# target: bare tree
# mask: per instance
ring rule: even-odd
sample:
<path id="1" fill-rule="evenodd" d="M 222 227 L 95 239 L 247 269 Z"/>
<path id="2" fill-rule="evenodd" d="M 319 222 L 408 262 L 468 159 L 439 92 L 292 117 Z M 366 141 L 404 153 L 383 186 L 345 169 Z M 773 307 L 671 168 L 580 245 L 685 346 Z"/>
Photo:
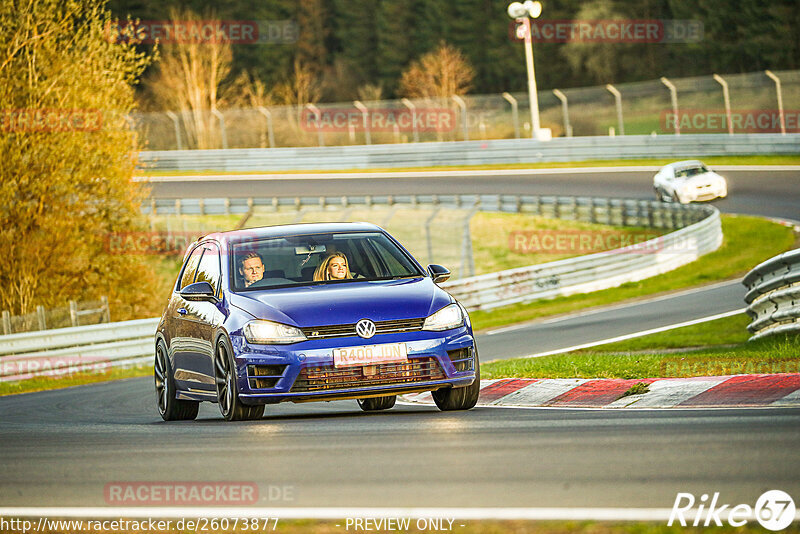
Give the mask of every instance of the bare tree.
<path id="1" fill-rule="evenodd" d="M 187 131 L 199 149 L 219 147 L 217 120 L 210 111 L 217 109 L 220 96 L 220 87 L 231 72 L 232 54 L 232 46 L 230 40 L 220 39 L 201 41 L 192 40 L 165 44 L 161 48 L 161 59 L 153 76 L 148 79 L 147 85 L 160 109 L 183 111 L 188 112 L 191 118 L 187 123 Z M 179 10 L 173 9 L 170 13 L 170 19 L 175 26 L 184 25 L 201 20 L 199 15 L 189 10 Z M 214 16 L 209 14 L 204 20 L 212 20 Z"/>
<path id="2" fill-rule="evenodd" d="M 463 95 L 470 89 L 472 81 L 475 75 L 475 71 L 461 52 L 449 44 L 442 42 L 437 49 L 424 55 L 412 63 L 402 75 L 400 81 L 400 93 L 411 98 L 432 98 L 448 99 L 454 95 Z"/>
<path id="3" fill-rule="evenodd" d="M 316 75 L 314 69 L 305 64 L 299 58 L 295 58 L 293 66 L 293 72 L 291 76 L 287 81 L 280 83 L 274 87 L 273 92 L 278 103 L 286 105 L 292 105 L 301 108 L 308 103 L 314 103 L 318 102 L 321 95 L 320 86 Z"/>

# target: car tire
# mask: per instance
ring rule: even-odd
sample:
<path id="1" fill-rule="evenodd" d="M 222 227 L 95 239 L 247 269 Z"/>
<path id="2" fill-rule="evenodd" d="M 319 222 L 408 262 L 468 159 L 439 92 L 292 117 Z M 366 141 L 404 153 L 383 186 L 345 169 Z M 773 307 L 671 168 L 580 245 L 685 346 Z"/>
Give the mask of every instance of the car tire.
<path id="1" fill-rule="evenodd" d="M 226 337 L 221 337 L 217 343 L 214 359 L 214 370 L 217 393 L 217 401 L 222 415 L 226 421 L 259 420 L 264 414 L 265 405 L 245 405 L 239 397 L 236 382 L 236 367 L 231 346 Z"/>
<path id="2" fill-rule="evenodd" d="M 475 380 L 471 385 L 463 387 L 457 387 L 443 388 L 432 392 L 432 396 L 436 405 L 441 411 L 468 410 L 474 407 L 477 403 L 480 392 L 480 368 L 477 350 L 476 349 L 474 362 L 475 364 Z"/>
<path id="3" fill-rule="evenodd" d="M 200 403 L 196 401 L 181 400 L 176 398 L 176 389 L 172 367 L 164 342 L 160 339 L 156 345 L 154 365 L 154 378 L 157 400 L 157 406 L 162 419 L 166 421 L 193 420 L 197 417 Z"/>
<path id="4" fill-rule="evenodd" d="M 375 397 L 363 399 L 357 399 L 358 404 L 361 409 L 366 412 L 385 410 L 392 408 L 395 404 L 396 400 L 396 395 L 391 395 L 389 396 Z"/>

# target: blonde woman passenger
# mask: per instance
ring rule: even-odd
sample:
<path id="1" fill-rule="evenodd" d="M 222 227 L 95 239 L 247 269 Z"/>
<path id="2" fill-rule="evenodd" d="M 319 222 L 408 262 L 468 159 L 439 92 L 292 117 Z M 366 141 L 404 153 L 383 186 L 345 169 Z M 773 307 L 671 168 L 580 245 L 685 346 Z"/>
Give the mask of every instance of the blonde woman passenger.
<path id="1" fill-rule="evenodd" d="M 316 270 L 313 276 L 313 281 L 322 281 L 333 280 L 352 279 L 353 276 L 349 268 L 349 264 L 346 255 L 341 252 L 335 252 L 325 257 Z"/>

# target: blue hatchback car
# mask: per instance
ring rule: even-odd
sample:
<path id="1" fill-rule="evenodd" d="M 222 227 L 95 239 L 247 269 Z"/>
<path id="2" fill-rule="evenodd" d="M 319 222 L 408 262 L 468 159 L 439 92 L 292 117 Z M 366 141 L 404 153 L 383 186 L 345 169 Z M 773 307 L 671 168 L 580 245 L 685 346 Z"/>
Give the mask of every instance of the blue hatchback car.
<path id="1" fill-rule="evenodd" d="M 163 420 L 195 419 L 201 401 L 216 402 L 227 421 L 262 418 L 266 404 L 288 401 L 298 402 L 355 399 L 364 411 L 391 409 L 398 394 L 429 391 L 441 410 L 466 410 L 476 405 L 480 384 L 478 355 L 467 311 L 449 294 L 436 284 L 449 278 L 449 271 L 438 264 L 424 268 L 392 237 L 378 226 L 366 223 L 317 223 L 267 227 L 211 234 L 190 245 L 171 296 L 156 332 L 154 374 L 158 408 Z"/>

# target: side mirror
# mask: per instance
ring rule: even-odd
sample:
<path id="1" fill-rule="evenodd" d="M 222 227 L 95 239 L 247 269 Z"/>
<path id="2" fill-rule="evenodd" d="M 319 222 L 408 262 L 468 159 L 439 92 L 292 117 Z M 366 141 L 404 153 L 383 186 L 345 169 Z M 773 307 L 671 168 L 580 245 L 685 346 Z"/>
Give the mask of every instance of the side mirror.
<path id="1" fill-rule="evenodd" d="M 200 281 L 186 286 L 179 292 L 182 298 L 188 301 L 206 301 L 217 302 L 218 300 L 215 295 L 213 288 L 209 282 L 205 281 Z"/>
<path id="2" fill-rule="evenodd" d="M 443 282 L 449 279 L 451 274 L 448 269 L 440 265 L 434 264 L 430 264 L 427 268 L 428 272 L 432 278 L 435 283 Z"/>

